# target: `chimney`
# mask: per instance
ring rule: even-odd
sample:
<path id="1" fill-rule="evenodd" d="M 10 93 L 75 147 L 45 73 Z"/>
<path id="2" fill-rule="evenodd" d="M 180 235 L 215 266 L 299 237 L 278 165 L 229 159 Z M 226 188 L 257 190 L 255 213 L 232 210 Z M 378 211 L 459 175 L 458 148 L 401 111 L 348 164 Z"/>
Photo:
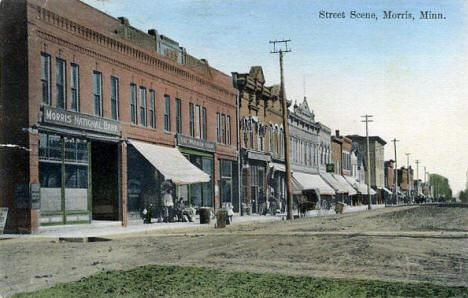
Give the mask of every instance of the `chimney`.
<path id="1" fill-rule="evenodd" d="M 337 130 L 334 132 L 336 133 L 336 137 L 340 137 L 340 132 L 341 131 Z"/>
<path id="2" fill-rule="evenodd" d="M 128 18 L 124 17 L 118 17 L 119 21 L 120 19 L 121 24 L 126 25 L 128 26 L 129 24 L 130 26 Z"/>

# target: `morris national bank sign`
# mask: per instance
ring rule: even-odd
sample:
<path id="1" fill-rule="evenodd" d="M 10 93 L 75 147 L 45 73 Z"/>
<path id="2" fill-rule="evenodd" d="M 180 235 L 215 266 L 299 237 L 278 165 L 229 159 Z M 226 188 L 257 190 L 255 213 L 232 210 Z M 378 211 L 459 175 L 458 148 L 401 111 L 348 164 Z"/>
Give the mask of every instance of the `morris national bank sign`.
<path id="1" fill-rule="evenodd" d="M 50 107 L 46 106 L 43 106 L 43 122 L 57 125 L 70 127 L 83 130 L 94 131 L 96 132 L 114 135 L 120 135 L 120 126 L 119 122 L 112 120 L 74 112 L 69 111 Z"/>

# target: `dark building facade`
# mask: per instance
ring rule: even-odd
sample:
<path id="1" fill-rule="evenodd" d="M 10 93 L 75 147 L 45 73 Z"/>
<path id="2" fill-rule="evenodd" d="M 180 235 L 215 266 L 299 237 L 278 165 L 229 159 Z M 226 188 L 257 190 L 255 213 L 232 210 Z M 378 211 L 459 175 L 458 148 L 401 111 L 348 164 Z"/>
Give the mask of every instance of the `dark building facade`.
<path id="1" fill-rule="evenodd" d="M 279 204 L 284 206 L 285 199 L 284 168 L 284 133 L 282 121 L 282 107 L 279 98 L 279 86 L 266 86 L 262 67 L 253 65 L 248 73 L 233 73 L 234 84 L 239 91 L 239 126 L 241 173 L 242 177 L 241 196 L 243 205 L 247 212 L 264 214 L 272 196 Z"/>
<path id="2" fill-rule="evenodd" d="M 76 0 L 67 1 L 66 5 L 57 0 L 5 0 L 0 3 L 1 77 L 0 142 L 14 144 L 23 148 L 7 148 L 0 151 L 1 176 L 0 181 L 0 206 L 9 208 L 6 232 L 36 232 L 41 225 L 83 223 L 96 219 L 121 221 L 125 227 L 129 217 L 139 216 L 143 207 L 151 205 L 158 213 L 163 181 L 170 180 L 175 186 L 174 196 L 195 207 L 205 206 L 217 208 L 224 202 L 233 202 L 237 196 L 237 174 L 236 93 L 230 77 L 210 67 L 206 60 L 194 58 L 175 42 L 152 29 L 145 33 L 131 26 L 126 18 L 114 18 Z"/>

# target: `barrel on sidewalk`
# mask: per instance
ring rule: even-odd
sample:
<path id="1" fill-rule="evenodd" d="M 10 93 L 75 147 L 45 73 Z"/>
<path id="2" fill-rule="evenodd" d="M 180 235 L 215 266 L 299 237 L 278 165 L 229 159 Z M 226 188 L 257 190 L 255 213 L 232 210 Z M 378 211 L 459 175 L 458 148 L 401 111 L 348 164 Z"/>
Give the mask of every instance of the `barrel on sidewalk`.
<path id="1" fill-rule="evenodd" d="M 227 217 L 228 213 L 226 210 L 219 210 L 216 215 L 217 219 L 217 222 L 216 227 L 219 228 L 225 228 L 226 224 Z"/>
<path id="2" fill-rule="evenodd" d="M 199 209 L 200 220 L 200 224 L 210 224 L 210 218 L 211 212 L 210 208 L 205 208 L 203 207 Z"/>

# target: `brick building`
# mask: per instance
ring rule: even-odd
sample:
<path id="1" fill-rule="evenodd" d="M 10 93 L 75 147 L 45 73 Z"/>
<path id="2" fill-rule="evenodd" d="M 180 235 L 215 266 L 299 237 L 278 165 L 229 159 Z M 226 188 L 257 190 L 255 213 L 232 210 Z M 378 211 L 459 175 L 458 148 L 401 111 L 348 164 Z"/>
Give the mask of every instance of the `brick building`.
<path id="1" fill-rule="evenodd" d="M 282 107 L 279 97 L 279 86 L 266 86 L 262 66 L 253 66 L 248 73 L 233 73 L 234 84 L 239 91 L 239 126 L 241 174 L 242 178 L 241 191 L 242 202 L 245 208 L 254 213 L 264 213 L 267 205 L 267 198 L 274 197 L 278 203 L 285 202 L 284 165 L 284 138 L 282 116 Z"/>
<path id="2" fill-rule="evenodd" d="M 237 197 L 237 174 L 236 93 L 230 77 L 210 67 L 206 60 L 193 58 L 174 41 L 151 30 L 145 33 L 131 26 L 126 18 L 114 18 L 77 0 L 68 1 L 65 6 L 60 0 L 3 0 L 0 4 L 1 95 L 0 142 L 15 144 L 29 149 L 29 151 L 11 148 L 1 151 L 0 206 L 9 208 L 6 231 L 34 233 L 41 225 L 83 223 L 96 219 L 117 220 L 126 226 L 129 216 L 139 217 L 142 208 L 152 205 L 155 212 L 159 212 L 162 181 L 169 180 L 176 185 L 175 195 L 194 207 L 205 206 L 219 207 L 222 202 L 232 202 Z"/>

